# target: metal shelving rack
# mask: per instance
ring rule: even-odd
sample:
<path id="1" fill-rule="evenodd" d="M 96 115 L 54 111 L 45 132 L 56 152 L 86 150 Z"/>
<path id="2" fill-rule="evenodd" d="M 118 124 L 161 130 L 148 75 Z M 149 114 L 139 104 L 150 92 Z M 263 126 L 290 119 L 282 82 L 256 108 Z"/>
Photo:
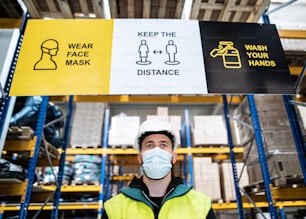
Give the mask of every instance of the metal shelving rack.
<path id="1" fill-rule="evenodd" d="M 276 219 L 278 218 L 277 213 L 277 211 L 273 201 L 271 192 L 270 187 L 272 185 L 270 177 L 269 170 L 265 153 L 263 142 L 263 137 L 262 137 L 260 124 L 256 108 L 255 101 L 253 95 L 248 95 L 248 101 L 251 113 L 252 120 L 253 124 L 255 137 L 257 145 L 258 155 L 260 163 L 263 178 L 264 182 L 265 193 L 267 200 L 270 214 L 272 219 Z"/>
<path id="2" fill-rule="evenodd" d="M 33 157 L 31 157 L 29 161 L 27 177 L 26 182 L 25 198 L 23 199 L 21 203 L 21 207 L 19 213 L 19 218 L 22 219 L 26 219 L 30 202 L 34 180 L 36 165 L 37 167 L 37 162 L 39 154 L 39 151 L 41 143 L 43 130 L 43 126 L 45 122 L 47 110 L 48 102 L 49 98 L 45 96 L 42 101 L 39 111 L 36 127 L 35 133 L 36 139 L 36 144 L 34 149 L 34 153 Z"/>
<path id="3" fill-rule="evenodd" d="M 74 205 L 66 205 L 59 202 L 63 169 L 66 154 L 102 154 L 103 158 L 101 166 L 104 171 L 106 165 L 107 156 L 111 154 L 136 154 L 136 151 L 132 149 L 111 149 L 107 148 L 107 136 L 109 121 L 109 111 L 106 110 L 104 125 L 102 148 L 85 150 L 83 149 L 67 149 L 67 141 L 69 134 L 69 126 L 71 119 L 71 115 L 73 98 L 69 96 L 69 106 L 70 112 L 67 118 L 67 123 L 65 129 L 65 143 L 63 147 L 59 165 L 60 169 L 58 177 L 58 185 L 55 190 L 54 203 L 45 206 L 45 210 L 52 210 L 52 218 L 57 218 L 58 214 L 58 210 L 79 209 L 98 209 L 98 218 L 102 215 L 103 200 L 105 199 L 105 180 L 107 179 L 103 170 L 100 179 L 101 184 L 99 190 L 99 202 L 85 205 L 78 204 Z M 263 176 L 267 202 L 256 202 L 258 207 L 268 207 L 272 218 L 275 219 L 280 217 L 285 218 L 283 210 L 284 207 L 301 206 L 306 206 L 306 201 L 274 201 L 272 196 L 277 194 L 278 190 L 271 190 L 271 183 L 260 130 L 261 130 L 259 122 L 255 103 L 252 95 L 248 95 L 249 105 L 251 111 L 254 130 L 258 148 L 258 152 Z M 224 111 L 230 149 L 222 148 L 218 149 L 196 148 L 191 148 L 190 135 L 190 126 L 188 112 L 185 112 L 185 120 L 186 148 L 181 148 L 177 150 L 178 154 L 188 155 L 189 168 L 192 168 L 192 153 L 210 153 L 229 153 L 234 173 L 235 188 L 237 199 L 237 203 L 223 204 L 213 204 L 214 209 L 238 209 L 239 217 L 243 219 L 243 209 L 255 207 L 252 204 L 243 202 L 240 196 L 237 179 L 237 171 L 235 168 L 235 153 L 240 150 L 233 148 L 227 115 L 227 98 L 223 96 Z M 36 142 L 34 152 L 34 156 L 30 159 L 27 179 L 26 184 L 25 197 L 20 206 L 19 218 L 27 218 L 27 212 L 30 210 L 38 210 L 42 206 L 30 206 L 30 200 L 35 169 L 37 164 L 38 155 L 46 112 L 49 97 L 44 97 L 39 114 L 36 130 Z M 23 17 L 17 46 L 6 83 L 4 89 L 4 96 L 0 101 L 0 130 L 3 131 L 4 125 L 8 110 L 11 104 L 11 97 L 8 96 L 17 61 L 27 20 L 29 16 L 26 12 Z M 292 97 L 285 95 L 283 97 L 298 153 L 304 177 L 304 182 L 306 185 L 306 161 L 304 157 L 306 150 L 295 110 L 291 103 Z M 140 101 L 156 101 L 155 97 L 150 97 L 149 100 L 144 97 L 132 97 L 123 95 L 114 97 L 102 97 L 102 99 L 112 100 L 110 98 L 117 98 L 121 101 L 127 102 Z M 7 205 L 3 202 L 0 208 L 0 219 L 4 211 L 16 211 L 19 207 Z M 170 96 L 163 100 L 175 102 L 186 101 L 186 97 L 174 96 Z M 190 178 L 189 185 L 193 184 L 192 170 L 189 169 Z M 199 102 L 207 100 L 206 97 L 198 97 Z M 97 191 L 96 186 L 93 190 Z M 279 208 L 279 214 L 276 212 Z"/>
<path id="4" fill-rule="evenodd" d="M 68 112 L 66 120 L 63 142 L 61 155 L 60 158 L 58 174 L 57 179 L 57 185 L 56 190 L 54 196 L 53 209 L 51 217 L 53 219 L 57 219 L 58 217 L 58 210 L 61 193 L 61 189 L 63 178 L 64 172 L 64 168 L 66 157 L 66 151 L 70 134 L 70 127 L 72 119 L 73 103 L 73 96 L 71 96 L 69 97 L 68 106 Z"/>
<path id="5" fill-rule="evenodd" d="M 117 149 L 107 148 L 107 135 L 109 123 L 109 113 L 106 109 L 103 134 L 103 148 L 81 149 L 61 148 L 62 155 L 63 157 L 63 149 L 66 154 L 99 154 L 104 156 L 104 162 L 102 162 L 102 170 L 105 170 L 107 156 L 112 154 L 117 155 L 128 154 L 135 155 L 137 154 L 136 150 L 131 148 L 123 149 Z M 231 160 L 231 152 L 234 156 L 237 153 L 242 153 L 242 148 L 191 148 L 191 143 L 186 143 L 187 147 L 177 149 L 177 153 L 183 155 L 192 156 L 192 154 L 201 153 L 229 153 Z M 269 207 L 275 209 L 276 217 L 274 218 L 278 218 L 276 208 L 280 210 L 279 215 L 283 218 L 282 208 L 288 206 L 305 206 L 305 202 L 301 201 L 292 202 L 288 201 L 274 202 L 263 201 L 255 203 L 260 207 Z M 102 212 L 103 201 L 105 197 L 107 178 L 104 171 L 102 171 L 100 188 L 95 186 L 94 190 L 99 193 L 99 203 L 88 205 L 88 209 L 98 209 L 101 216 Z M 241 211 L 246 208 L 250 208 L 255 207 L 250 204 L 237 200 L 237 203 L 223 204 L 213 204 L 215 209 L 237 209 Z M 55 219 L 58 210 L 65 209 L 72 209 L 76 206 L 82 205 L 78 203 L 69 207 L 62 203 L 57 202 L 60 195 L 58 194 L 52 206 L 46 205 L 45 210 L 52 210 Z M 20 218 L 26 218 L 27 212 L 29 209 L 34 210 L 38 208 L 29 206 L 29 198 L 27 198 L 21 205 L 22 210 L 21 213 Z M 185 113 L 185 126 L 187 137 L 190 132 L 186 127 L 190 127 L 188 115 L 188 110 Z M 272 201 L 272 197 L 280 191 L 275 190 L 271 192 L 270 184 L 268 183 L 271 196 Z M 250 107 L 252 110 L 252 115 L 256 115 L 253 111 L 256 107 L 255 104 L 251 101 Z M 26 190 L 27 197 L 30 196 L 32 187 L 28 186 Z M 42 110 L 41 115 L 42 118 L 39 124 L 43 124 L 43 118 L 45 110 Z M 12 207 L 4 205 L 3 210 L 12 210 Z M 76 189 L 76 187 L 66 187 L 66 191 Z M 35 164 L 33 160 L 30 169 L 35 168 Z M 260 130 L 260 127 L 255 125 L 254 130 Z M 224 113 L 226 113 L 227 101 L 224 106 L 225 106 Z M 58 166 L 64 166 L 62 160 Z M 36 135 L 38 136 L 40 131 L 36 131 Z M 46 102 L 49 97 L 44 97 Z M 188 183 L 193 185 L 193 180 Z M 261 163 L 266 160 L 263 157 Z M 188 159 L 188 162 L 192 162 L 192 159 Z M 46 189 L 51 189 L 47 187 L 42 187 Z M 59 191 L 59 187 L 54 188 Z M 61 181 L 59 176 L 58 183 Z M 192 179 L 192 175 L 190 175 L 190 179 Z M 44 103 L 45 109 L 47 107 Z M 33 159 L 35 161 L 35 155 Z M 27 185 L 31 185 L 29 182 Z M 61 190 L 65 192 L 65 189 Z M 38 147 L 36 143 L 36 148 Z M 78 209 L 83 209 L 84 207 Z"/>
<path id="6" fill-rule="evenodd" d="M 243 219 L 244 217 L 242 202 L 242 198 L 239 189 L 239 184 L 238 175 L 237 171 L 235 154 L 233 150 L 234 150 L 232 135 L 232 133 L 229 119 L 227 115 L 229 114 L 228 105 L 227 99 L 225 95 L 223 95 L 224 114 L 225 122 L 226 127 L 227 131 L 228 142 L 230 150 L 230 159 L 231 161 L 234 180 L 235 191 L 237 204 L 238 208 L 238 214 L 240 219 Z"/>

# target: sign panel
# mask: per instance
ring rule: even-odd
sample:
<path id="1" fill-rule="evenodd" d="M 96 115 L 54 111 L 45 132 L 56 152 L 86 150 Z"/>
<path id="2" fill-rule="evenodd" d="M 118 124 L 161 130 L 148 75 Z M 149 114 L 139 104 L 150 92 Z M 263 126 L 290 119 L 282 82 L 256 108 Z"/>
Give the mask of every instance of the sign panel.
<path id="1" fill-rule="evenodd" d="M 111 94 L 207 94 L 206 82 L 198 21 L 155 20 L 155 19 L 146 20 L 140 19 L 133 20 L 129 19 L 124 19 L 120 20 L 116 20 L 114 28 L 110 91 Z"/>
<path id="2" fill-rule="evenodd" d="M 294 93 L 293 83 L 290 74 L 286 60 L 278 34 L 275 25 L 242 23 L 203 22 L 199 21 L 205 62 L 205 66 L 208 88 L 208 93 L 259 93 L 282 94 L 290 94 Z"/>
<path id="3" fill-rule="evenodd" d="M 95 20 L 91 19 L 77 20 L 68 20 L 29 20 L 26 29 L 21 49 L 13 79 L 10 95 L 17 96 L 50 95 L 79 94 L 109 94 L 109 85 L 113 24 L 113 20 Z"/>
<path id="4" fill-rule="evenodd" d="M 94 19 L 65 19 L 63 20 L 29 20 L 26 29 L 13 79 L 10 95 L 17 96 L 56 95 L 143 94 L 218 94 L 222 93 L 231 94 L 261 93 L 272 94 L 294 94 L 293 84 L 286 60 L 275 25 L 266 25 L 246 23 L 232 23 L 189 20 L 145 19 L 120 19 L 116 20 Z"/>

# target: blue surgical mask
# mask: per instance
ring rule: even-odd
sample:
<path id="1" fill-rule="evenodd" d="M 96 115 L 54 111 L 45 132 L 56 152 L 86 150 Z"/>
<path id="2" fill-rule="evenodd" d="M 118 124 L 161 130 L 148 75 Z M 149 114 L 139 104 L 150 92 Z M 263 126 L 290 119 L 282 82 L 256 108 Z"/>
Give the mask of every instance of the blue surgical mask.
<path id="1" fill-rule="evenodd" d="M 172 159 L 172 155 L 170 152 L 163 150 L 158 147 L 154 147 L 156 148 L 148 150 L 144 152 L 143 153 L 142 155 L 143 163 L 142 165 L 144 173 L 150 178 L 153 179 L 160 179 L 164 177 L 168 174 L 172 167 L 171 161 Z"/>

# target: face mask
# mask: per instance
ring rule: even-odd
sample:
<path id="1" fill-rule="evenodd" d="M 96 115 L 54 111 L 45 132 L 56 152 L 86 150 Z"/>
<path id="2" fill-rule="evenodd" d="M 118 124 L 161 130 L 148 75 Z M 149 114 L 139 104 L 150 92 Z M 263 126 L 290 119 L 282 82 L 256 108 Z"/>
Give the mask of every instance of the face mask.
<path id="1" fill-rule="evenodd" d="M 159 148 L 160 147 L 154 147 L 156 148 L 145 151 L 142 155 L 143 162 L 142 166 L 145 173 L 149 178 L 156 179 L 160 179 L 166 176 L 169 172 L 172 166 L 171 162 L 172 156 L 172 154 L 166 151 Z"/>

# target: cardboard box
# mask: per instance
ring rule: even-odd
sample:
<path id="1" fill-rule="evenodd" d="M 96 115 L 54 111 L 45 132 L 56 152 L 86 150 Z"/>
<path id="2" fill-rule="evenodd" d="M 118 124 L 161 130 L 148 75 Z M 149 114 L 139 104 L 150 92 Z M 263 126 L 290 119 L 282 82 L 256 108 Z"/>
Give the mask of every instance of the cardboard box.
<path id="1" fill-rule="evenodd" d="M 223 162 L 220 166 L 222 191 L 223 195 L 223 199 L 227 202 L 233 201 L 236 200 L 236 193 L 235 189 L 234 178 L 232 168 L 232 164 L 229 162 Z M 242 173 L 239 183 L 239 187 L 242 188 L 247 185 L 249 185 L 249 179 L 247 170 L 246 167 Z M 240 162 L 236 162 L 237 174 L 238 178 L 240 175 L 244 164 Z"/>
<path id="2" fill-rule="evenodd" d="M 217 201 L 221 199 L 221 190 L 220 181 L 219 168 L 217 163 L 213 163 L 211 159 L 212 158 L 199 157 L 195 157 L 194 159 L 193 157 L 194 184 L 194 188 L 197 190 L 202 192 L 208 195 L 212 200 Z"/>

